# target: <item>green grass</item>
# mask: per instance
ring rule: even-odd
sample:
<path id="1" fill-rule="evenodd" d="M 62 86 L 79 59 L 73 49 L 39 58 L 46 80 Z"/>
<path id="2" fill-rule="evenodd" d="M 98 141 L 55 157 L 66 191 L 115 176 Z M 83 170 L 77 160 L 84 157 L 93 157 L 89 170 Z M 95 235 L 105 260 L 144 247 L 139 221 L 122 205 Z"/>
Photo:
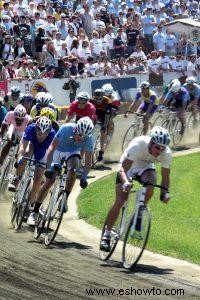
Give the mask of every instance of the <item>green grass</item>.
<path id="1" fill-rule="evenodd" d="M 152 226 L 150 236 L 147 247 L 149 250 L 200 264 L 200 154 L 196 153 L 185 156 L 174 158 L 171 173 L 171 185 L 170 189 L 171 199 L 167 206 L 159 201 L 159 191 L 157 190 L 151 200 L 150 205 L 152 216 Z M 89 223 L 99 228 L 103 225 L 105 217 L 114 200 L 115 194 L 115 173 L 91 184 L 86 190 L 82 191 L 78 199 L 79 216 L 84 219 Z M 158 167 L 158 174 L 160 174 L 160 168 Z M 160 183 L 160 175 L 158 181 Z"/>

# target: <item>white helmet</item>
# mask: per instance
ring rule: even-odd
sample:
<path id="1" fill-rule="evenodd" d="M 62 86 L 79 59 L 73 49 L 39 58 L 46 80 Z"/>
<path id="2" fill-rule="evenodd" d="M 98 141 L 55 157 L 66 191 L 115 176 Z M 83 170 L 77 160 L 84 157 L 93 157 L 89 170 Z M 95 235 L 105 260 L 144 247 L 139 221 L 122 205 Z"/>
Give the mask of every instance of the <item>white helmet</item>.
<path id="1" fill-rule="evenodd" d="M 148 88 L 150 88 L 150 83 L 146 81 L 145 81 L 141 83 L 140 86 L 141 89 Z"/>
<path id="2" fill-rule="evenodd" d="M 106 84 L 102 86 L 102 89 L 105 95 L 108 96 L 113 94 L 114 90 L 111 84 Z"/>
<path id="3" fill-rule="evenodd" d="M 186 78 L 186 83 L 189 84 L 194 84 L 196 82 L 195 78 L 191 76 L 191 77 Z"/>
<path id="4" fill-rule="evenodd" d="M 25 117 L 27 113 L 25 107 L 22 105 L 20 104 L 16 106 L 14 110 L 14 117 L 17 118 L 25 118 Z"/>
<path id="5" fill-rule="evenodd" d="M 45 116 L 43 116 L 39 118 L 36 122 L 36 129 L 40 131 L 41 133 L 45 133 L 51 130 L 52 124 L 49 118 Z"/>
<path id="6" fill-rule="evenodd" d="M 157 126 L 155 127 L 151 130 L 151 135 L 152 141 L 156 144 L 163 146 L 165 146 L 169 145 L 170 141 L 170 136 L 168 130 L 162 127 Z"/>
<path id="7" fill-rule="evenodd" d="M 86 92 L 81 92 L 77 95 L 77 99 L 78 101 L 81 100 L 89 101 L 90 97 L 90 95 Z"/>
<path id="8" fill-rule="evenodd" d="M 49 102 L 46 96 L 46 93 L 44 92 L 41 92 L 37 93 L 35 97 L 37 105 L 38 104 L 44 106 L 44 105 L 48 105 Z"/>
<path id="9" fill-rule="evenodd" d="M 46 93 L 46 101 L 49 103 L 53 103 L 54 99 L 52 95 L 50 93 Z"/>
<path id="10" fill-rule="evenodd" d="M 178 80 L 174 80 L 173 83 L 170 88 L 170 91 L 175 93 L 179 91 L 181 87 L 181 82 Z"/>
<path id="11" fill-rule="evenodd" d="M 94 128 L 94 125 L 92 121 L 89 117 L 84 117 L 80 119 L 79 119 L 77 123 L 77 128 L 78 134 L 79 134 L 84 137 L 89 136 L 92 132 Z"/>

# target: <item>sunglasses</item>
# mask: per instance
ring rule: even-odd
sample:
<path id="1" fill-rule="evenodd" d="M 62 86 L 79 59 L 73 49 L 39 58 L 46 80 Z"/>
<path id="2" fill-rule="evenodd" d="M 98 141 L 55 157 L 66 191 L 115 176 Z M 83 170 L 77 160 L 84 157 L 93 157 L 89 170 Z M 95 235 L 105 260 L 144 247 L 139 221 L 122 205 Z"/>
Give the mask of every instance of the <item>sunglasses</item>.
<path id="1" fill-rule="evenodd" d="M 49 134 L 49 131 L 43 132 L 41 132 L 38 128 L 36 131 L 37 136 L 45 136 Z"/>
<path id="2" fill-rule="evenodd" d="M 158 150 L 160 151 L 164 151 L 165 149 L 165 147 L 160 146 L 154 143 L 153 142 L 154 147 Z"/>

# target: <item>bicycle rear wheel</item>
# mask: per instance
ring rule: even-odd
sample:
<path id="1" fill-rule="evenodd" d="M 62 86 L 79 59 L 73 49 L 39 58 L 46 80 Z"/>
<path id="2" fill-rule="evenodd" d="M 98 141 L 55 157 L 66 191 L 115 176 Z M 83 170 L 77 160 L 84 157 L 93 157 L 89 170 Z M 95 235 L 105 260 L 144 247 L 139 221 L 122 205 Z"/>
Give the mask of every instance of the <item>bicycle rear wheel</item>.
<path id="1" fill-rule="evenodd" d="M 15 229 L 18 230 L 20 229 L 25 216 L 27 212 L 29 202 L 28 201 L 28 197 L 30 192 L 31 186 L 31 180 L 30 178 L 26 181 L 25 181 L 21 189 L 20 190 L 20 198 L 21 200 L 19 204 L 18 202 L 18 208 L 16 216 L 15 225 Z"/>
<path id="2" fill-rule="evenodd" d="M 141 230 L 140 234 L 137 234 L 140 232 L 136 232 L 134 224 L 134 216 L 131 220 L 127 228 L 125 235 L 123 246 L 122 255 L 122 259 L 124 268 L 129 269 L 133 269 L 136 265 L 142 255 L 143 252 L 147 243 L 150 231 L 151 223 L 151 216 L 148 207 L 143 207 Z M 137 218 L 137 214 L 135 214 L 136 216 Z"/>
<path id="3" fill-rule="evenodd" d="M 34 238 L 37 239 L 38 239 L 44 230 L 45 225 L 46 221 L 46 212 L 41 206 L 36 220 L 34 232 Z"/>
<path id="4" fill-rule="evenodd" d="M 175 124 L 172 136 L 173 144 L 175 146 L 179 145 L 183 138 L 183 134 L 181 132 L 182 125 L 180 121 L 178 119 Z"/>
<path id="5" fill-rule="evenodd" d="M 64 191 L 60 191 L 58 195 L 57 200 L 55 204 L 52 208 L 48 217 L 47 222 L 45 238 L 45 245 L 48 246 L 53 242 L 56 236 L 59 229 L 60 225 L 62 221 L 63 215 L 66 211 L 67 207 L 67 197 L 65 192 Z"/>
<path id="6" fill-rule="evenodd" d="M 4 194 L 6 191 L 8 187 L 9 179 L 9 175 L 12 164 L 11 160 L 9 157 L 6 162 L 5 167 L 3 169 L 0 180 L 0 193 Z"/>
<path id="7" fill-rule="evenodd" d="M 10 215 L 10 221 L 13 227 L 15 227 L 15 219 L 17 214 L 18 206 L 17 195 L 16 193 L 12 200 L 12 203 Z"/>
<path id="8" fill-rule="evenodd" d="M 122 219 L 123 218 L 124 208 L 122 208 L 120 213 L 111 231 L 110 249 L 110 251 L 108 252 L 102 251 L 100 248 L 99 253 L 100 259 L 104 261 L 108 260 L 110 258 L 114 251 L 120 238 L 120 231 Z M 107 221 L 108 216 L 107 216 L 103 227 L 101 235 L 101 238 L 100 243 L 101 241 L 103 236 L 106 229 Z"/>
<path id="9" fill-rule="evenodd" d="M 127 130 L 123 139 L 122 146 L 122 152 L 124 152 L 124 151 L 127 147 L 131 140 L 135 137 L 136 137 L 136 129 L 135 124 L 132 124 Z"/>

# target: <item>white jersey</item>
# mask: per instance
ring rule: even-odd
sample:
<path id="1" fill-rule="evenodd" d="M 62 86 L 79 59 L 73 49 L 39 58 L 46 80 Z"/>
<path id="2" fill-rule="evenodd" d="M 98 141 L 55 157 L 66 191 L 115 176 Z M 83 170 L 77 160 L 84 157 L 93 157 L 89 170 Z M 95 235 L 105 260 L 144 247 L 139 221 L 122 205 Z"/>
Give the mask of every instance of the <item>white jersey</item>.
<path id="1" fill-rule="evenodd" d="M 120 160 L 121 164 L 125 158 L 127 158 L 133 161 L 133 163 L 129 171 L 128 170 L 129 174 L 131 170 L 137 168 L 155 168 L 154 163 L 159 162 L 160 162 L 162 167 L 165 168 L 170 168 L 172 159 L 172 153 L 169 147 L 165 147 L 167 148 L 157 157 L 152 156 L 149 152 L 149 143 L 152 137 L 148 136 L 142 136 L 135 138 L 130 142 L 128 146 L 125 150 Z"/>

